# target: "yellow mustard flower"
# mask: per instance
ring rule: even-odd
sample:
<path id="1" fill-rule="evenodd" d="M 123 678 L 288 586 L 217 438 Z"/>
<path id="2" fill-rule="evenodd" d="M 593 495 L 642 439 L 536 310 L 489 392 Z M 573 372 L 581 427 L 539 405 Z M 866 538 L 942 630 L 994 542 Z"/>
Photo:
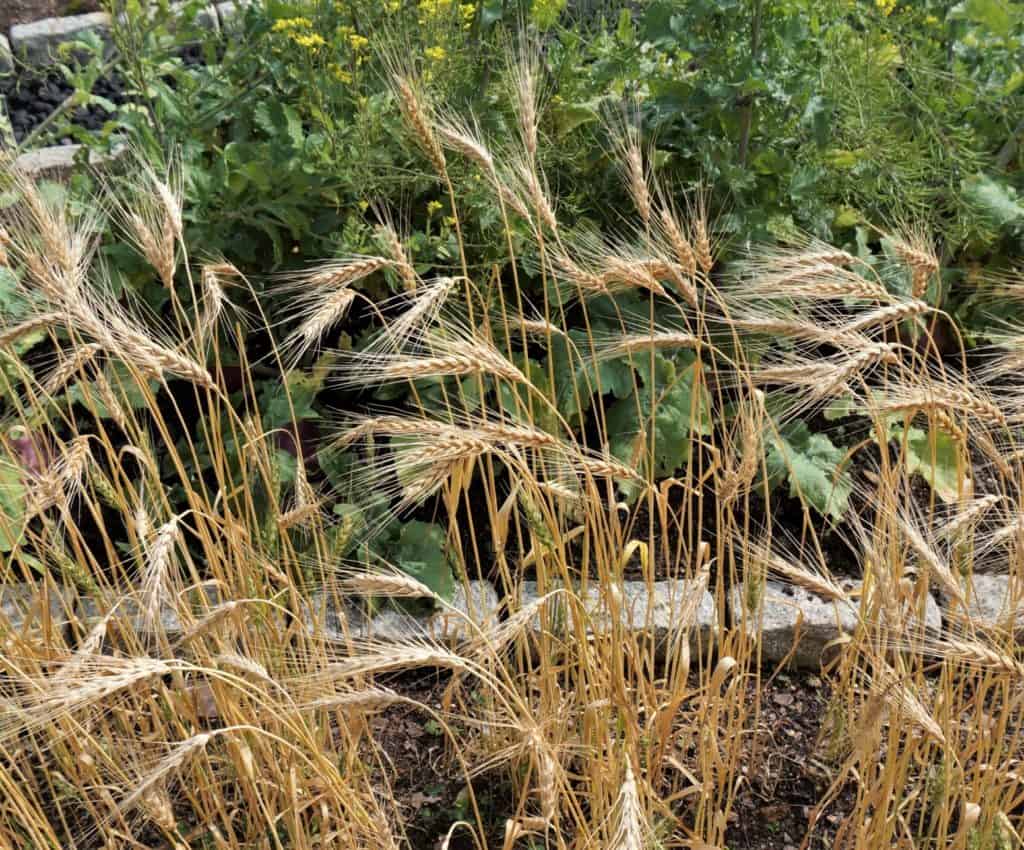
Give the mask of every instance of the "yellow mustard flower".
<path id="1" fill-rule="evenodd" d="M 939 18 L 934 15 L 927 15 L 925 19 L 925 23 L 932 26 L 939 24 Z"/>
<path id="2" fill-rule="evenodd" d="M 446 216 L 442 219 L 444 224 L 449 227 L 453 227 L 456 223 L 456 218 L 453 216 Z"/>
<path id="3" fill-rule="evenodd" d="M 447 56 L 446 50 L 440 46 L 435 46 L 424 49 L 424 54 L 429 60 L 438 62 L 443 61 Z"/>
<path id="4" fill-rule="evenodd" d="M 275 22 L 272 28 L 273 32 L 279 32 L 303 28 L 312 28 L 312 21 L 304 17 L 297 17 L 288 19 L 280 19 Z"/>
<path id="5" fill-rule="evenodd" d="M 368 46 L 369 42 L 368 38 L 358 34 L 351 34 L 348 39 L 350 45 L 353 50 L 357 52 L 363 50 Z"/>
<path id="6" fill-rule="evenodd" d="M 437 17 L 451 9 L 454 0 L 420 0 L 417 7 L 420 13 L 428 18 L 432 18 Z"/>
<path id="7" fill-rule="evenodd" d="M 883 15 L 888 16 L 892 14 L 897 4 L 897 0 L 875 0 L 875 4 L 878 9 Z"/>
<path id="8" fill-rule="evenodd" d="M 386 4 L 386 10 L 390 13 L 394 13 L 398 11 L 401 7 L 401 0 L 389 0 Z"/>
<path id="9" fill-rule="evenodd" d="M 434 200 L 429 202 L 426 206 L 428 216 L 431 216 L 442 209 L 442 204 L 438 201 Z"/>
<path id="10" fill-rule="evenodd" d="M 471 26 L 477 10 L 476 4 L 472 3 L 464 3 L 459 5 L 459 12 L 465 27 L 467 28 Z"/>
<path id="11" fill-rule="evenodd" d="M 353 78 L 351 73 L 335 63 L 333 63 L 327 67 L 333 76 L 339 81 L 347 85 L 352 83 Z"/>
<path id="12" fill-rule="evenodd" d="M 308 35 L 296 35 L 292 36 L 292 40 L 300 46 L 311 50 L 315 52 L 326 43 L 323 37 L 316 33 Z"/>
<path id="13" fill-rule="evenodd" d="M 365 200 L 361 200 L 357 202 L 359 208 L 362 212 L 366 212 L 370 204 Z"/>

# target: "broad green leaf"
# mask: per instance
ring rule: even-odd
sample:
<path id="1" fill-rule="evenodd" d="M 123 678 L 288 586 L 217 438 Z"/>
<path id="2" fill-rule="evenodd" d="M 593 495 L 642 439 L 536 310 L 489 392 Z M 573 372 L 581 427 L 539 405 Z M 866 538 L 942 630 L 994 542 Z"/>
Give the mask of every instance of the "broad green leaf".
<path id="1" fill-rule="evenodd" d="M 935 429 L 930 432 L 912 426 L 906 433 L 906 448 L 905 461 L 908 474 L 920 474 L 929 484 L 940 499 L 947 503 L 955 502 L 960 497 L 960 449 L 952 437 L 940 429 Z M 896 435 L 898 439 L 902 437 L 902 427 L 898 427 Z"/>
<path id="2" fill-rule="evenodd" d="M 453 565 L 449 557 L 446 536 L 443 530 L 435 524 L 414 520 L 403 524 L 397 542 L 390 547 L 389 558 L 404 571 L 419 580 L 444 599 L 450 599 L 454 589 Z"/>
<path id="3" fill-rule="evenodd" d="M 675 361 L 658 354 L 655 358 L 653 374 L 646 356 L 640 354 L 636 359 L 637 371 L 642 384 L 638 392 L 634 391 L 611 406 L 606 416 L 610 452 L 623 462 L 643 469 L 649 466 L 651 448 L 653 443 L 653 474 L 656 479 L 669 476 L 686 463 L 690 456 L 693 433 L 709 434 L 711 420 L 707 397 L 702 388 L 698 392 L 700 397 L 695 397 L 694 382 L 698 367 L 689 356 L 677 360 L 690 360 L 681 367 Z M 629 496 L 636 495 L 626 483 L 619 486 Z"/>
<path id="4" fill-rule="evenodd" d="M 821 514 L 836 521 L 841 520 L 848 506 L 853 485 L 849 474 L 840 466 L 846 458 L 846 451 L 834 445 L 826 435 L 811 432 L 805 423 L 798 420 L 783 429 L 781 434 L 768 439 L 766 461 L 770 483 L 774 485 L 787 480 L 791 497 L 801 498 Z"/>
<path id="5" fill-rule="evenodd" d="M 553 360 L 553 367 L 555 384 L 554 391 L 558 409 L 570 422 L 579 422 L 580 412 L 585 415 L 592 405 L 596 393 L 609 394 L 620 400 L 626 397 L 634 390 L 633 368 L 626 358 L 616 358 L 594 362 L 586 333 L 572 330 L 567 337 L 555 337 L 552 341 L 549 357 Z"/>
<path id="6" fill-rule="evenodd" d="M 149 405 L 149 397 L 140 384 L 139 379 L 131 373 L 127 365 L 119 361 L 112 361 L 104 365 L 103 374 L 107 384 L 112 390 L 118 403 L 136 410 L 146 409 Z M 69 388 L 67 395 L 69 400 L 92 407 L 100 418 L 109 418 L 111 414 L 105 401 L 106 395 L 105 388 L 97 388 L 93 381 L 83 382 L 79 381 Z M 158 393 L 160 385 L 156 380 L 148 380 L 147 385 L 150 393 L 154 396 Z"/>
<path id="7" fill-rule="evenodd" d="M 0 551 L 9 552 L 17 543 L 24 518 L 26 497 L 25 487 L 22 481 L 22 471 L 12 463 L 0 461 L 0 523 Z"/>
<path id="8" fill-rule="evenodd" d="M 1002 184 L 983 174 L 979 174 L 963 180 L 962 189 L 964 197 L 979 215 L 983 217 L 994 226 L 1001 228 L 1024 222 L 1024 208 L 1012 187 Z"/>
<path id="9" fill-rule="evenodd" d="M 954 19 L 958 18 L 965 19 L 982 26 L 997 35 L 1005 37 L 1010 35 L 1016 20 L 1021 16 L 1019 5 L 1002 0 L 965 0 L 955 6 L 949 13 L 949 17 Z"/>
<path id="10" fill-rule="evenodd" d="M 581 126 L 598 121 L 600 117 L 597 111 L 589 104 L 562 103 L 552 106 L 550 110 L 556 134 L 559 138 L 563 138 Z"/>

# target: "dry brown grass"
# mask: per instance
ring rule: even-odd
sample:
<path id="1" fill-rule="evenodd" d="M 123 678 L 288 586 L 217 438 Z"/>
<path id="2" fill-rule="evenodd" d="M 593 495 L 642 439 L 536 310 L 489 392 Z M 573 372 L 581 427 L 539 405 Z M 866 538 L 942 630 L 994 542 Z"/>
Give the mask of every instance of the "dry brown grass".
<path id="1" fill-rule="evenodd" d="M 928 283 L 939 270 L 925 243 L 905 236 L 896 248 L 914 278 L 914 299 L 898 298 L 847 252 L 813 241 L 755 250 L 731 277 L 720 271 L 707 194 L 680 201 L 650 179 L 639 132 L 629 129 L 618 152 L 639 223 L 626 238 L 569 237 L 541 168 L 543 105 L 536 67 L 528 62 L 515 74 L 520 139 L 492 146 L 468 120 L 445 116 L 407 75 L 396 80 L 395 93 L 418 147 L 449 190 L 447 150 L 483 172 L 498 207 L 521 215 L 536 239 L 537 277 L 571 285 L 574 325 L 548 303 L 533 311 L 522 264 L 505 292 L 474 270 L 422 281 L 391 226 L 379 230 L 382 257 L 354 257 L 310 269 L 284 283 L 291 302 L 263 330 L 284 338 L 268 362 L 294 364 L 324 342 L 376 272 L 398 278 L 403 294 L 372 308 L 378 336 L 357 351 L 338 352 L 328 384 L 350 390 L 391 382 L 411 385 L 405 403 L 342 416 L 324 430 L 353 461 L 346 492 L 331 492 L 310 462 L 283 476 L 277 433 L 263 427 L 252 381 L 229 393 L 219 358 L 231 269 L 215 262 L 200 271 L 201 297 L 167 306 L 176 334 L 97 287 L 89 229 L 22 180 L 1 247 L 42 307 L 24 323 L 0 330 L 13 362 L 5 382 L 9 426 L 0 451 L 27 499 L 24 517 L 0 516 L 0 531 L 13 542 L 2 577 L 67 600 L 18 631 L 0 627 L 0 845 L 14 847 L 416 848 L 409 792 L 382 718 L 399 709 L 437 722 L 443 744 L 430 757 L 463 788 L 463 811 L 434 840 L 447 847 L 471 833 L 479 847 L 637 850 L 734 846 L 732 822 L 778 767 L 778 750 L 759 733 L 770 670 L 755 639 L 727 610 L 729 588 L 746 580 L 745 605 L 756 610 L 768 575 L 857 613 L 855 629 L 836 641 L 821 675 L 831 696 L 818 759 L 830 785 L 807 824 L 808 839 L 850 847 L 1007 848 L 1020 826 L 1024 662 L 1010 622 L 993 626 L 970 613 L 968 587 L 974 565 L 999 561 L 1016 577 L 1011 605 L 1021 605 L 1019 393 L 938 361 L 928 338 Z M 829 538 L 811 511 L 775 528 L 781 496 L 766 487 L 767 453 L 790 418 L 838 398 L 855 403 L 868 435 L 850 445 L 849 465 L 860 471 L 847 522 L 864 589 L 852 599 L 830 561 Z M 362 556 L 390 516 L 415 508 L 443 529 L 458 581 L 494 577 L 506 592 L 497 622 L 458 614 L 425 581 Z M 599 370 L 614 356 L 638 364 L 675 356 L 693 372 L 692 408 L 712 411 L 709 427 L 692 429 L 672 478 L 655 480 L 663 387 L 647 396 L 639 370 L 619 392 L 638 407 L 627 463 L 610 422 Z M 167 286 L 191 277 L 178 188 L 147 173 L 145 205 L 125 214 L 129 235 Z M 886 437 L 893 415 L 922 428 L 955 428 L 967 487 L 949 507 L 921 497 L 901 447 Z M 359 597 L 372 613 L 386 596 L 428 606 L 457 625 L 458 641 L 362 638 L 343 606 L 314 610 L 316 599 Z M 689 579 L 691 590 L 662 644 L 625 626 L 625 575 Z M 591 327 L 591 296 L 626 290 L 650 304 L 650 314 Z M 930 587 L 956 603 L 944 633 L 924 633 L 916 619 Z M 48 327 L 59 354 L 40 366 L 16 359 L 13 342 Z M 542 374 L 521 364 L 554 341 L 565 342 L 566 372 Z M 167 377 L 184 378 L 201 420 L 184 424 Z M 706 587 L 719 615 L 710 634 L 694 627 Z M 429 703 L 408 687 L 412 670 L 440 681 Z M 78 377 L 105 401 L 72 403 L 65 390 Z M 359 529 L 333 506 L 383 509 Z M 897 326 L 922 335 L 917 347 L 887 341 Z M 478 795 L 486 786 L 509 788 L 488 813 Z M 1014 385 L 1011 347 L 993 372 Z M 846 788 L 845 806 L 830 823 L 824 806 Z M 523 601 L 524 581 L 536 580 L 541 598 Z M 523 223 L 504 235 L 512 256 Z"/>

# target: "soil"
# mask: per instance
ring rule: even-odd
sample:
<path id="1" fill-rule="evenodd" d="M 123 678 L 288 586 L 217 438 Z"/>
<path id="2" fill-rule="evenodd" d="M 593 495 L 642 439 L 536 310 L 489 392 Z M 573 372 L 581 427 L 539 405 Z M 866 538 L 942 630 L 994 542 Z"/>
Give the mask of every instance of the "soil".
<path id="1" fill-rule="evenodd" d="M 99 7 L 98 0 L 4 0 L 0 12 L 0 29 L 6 33 L 12 25 L 32 22 L 45 18 L 81 14 L 97 11 Z"/>
<path id="2" fill-rule="evenodd" d="M 40 124 L 73 93 L 73 88 L 59 73 L 24 75 L 16 78 L 0 79 L 0 94 L 6 95 L 8 116 L 14 132 L 15 141 L 19 143 Z M 101 130 L 104 124 L 114 114 L 96 104 L 85 107 L 78 107 L 68 113 L 72 124 L 93 132 Z M 119 106 L 125 103 L 124 83 L 118 75 L 96 81 L 92 92 Z M 59 144 L 71 144 L 74 140 L 68 136 L 54 141 Z"/>
<path id="3" fill-rule="evenodd" d="M 826 794 L 834 778 L 827 753 L 828 741 L 821 736 L 821 722 L 827 714 L 828 688 L 818 676 L 780 674 L 772 679 L 764 678 L 760 687 L 761 711 L 760 722 L 750 746 L 749 768 L 744 768 L 745 778 L 734 805 L 725 841 L 730 850 L 794 850 L 799 847 L 810 829 L 809 850 L 825 850 L 834 846 L 838 828 L 856 803 L 853 786 L 842 786 L 831 804 L 815 816 L 816 807 Z M 748 700 L 757 699 L 758 689 L 752 681 L 748 689 Z"/>
<path id="4" fill-rule="evenodd" d="M 42 72 L 30 73 L 24 72 L 16 76 L 0 77 L 0 96 L 5 96 L 7 111 L 17 144 L 22 141 L 63 103 L 74 91 L 73 87 L 56 69 Z M 106 122 L 116 117 L 116 112 L 112 112 L 97 104 L 71 109 L 67 114 L 71 124 L 96 135 Z M 119 107 L 128 102 L 131 98 L 126 89 L 126 81 L 115 72 L 97 80 L 90 92 Z M 204 60 L 201 48 L 195 44 L 178 49 L 177 54 L 187 69 L 202 64 Z M 51 144 L 69 145 L 77 141 L 69 135 L 47 141 Z"/>
<path id="5" fill-rule="evenodd" d="M 761 683 L 761 714 L 756 733 L 750 737 L 748 765 L 730 816 L 725 844 L 732 850 L 797 850 L 808 833 L 817 806 L 835 779 L 825 749 L 828 743 L 819 743 L 822 718 L 826 716 L 828 689 L 818 676 L 780 674 L 770 680 L 766 676 Z M 461 818 L 473 821 L 466 793 L 466 778 L 449 754 L 442 730 L 423 711 L 402 705 L 382 713 L 373 720 L 373 731 L 388 764 L 388 782 L 403 817 L 411 846 L 424 849 L 440 847 L 451 824 Z M 507 776 L 500 768 L 473 780 L 473 789 L 488 832 L 488 846 L 501 846 L 505 820 L 515 809 L 515 793 Z M 853 787 L 842 787 L 830 805 L 817 815 L 807 850 L 825 850 L 834 846 L 838 829 L 852 808 L 855 800 Z M 443 704 L 449 677 L 445 674 L 415 675 L 386 683 L 401 693 L 437 709 Z M 452 836 L 450 850 L 469 850 L 474 846 L 467 832 Z M 746 698 L 753 701 L 758 693 L 752 682 Z M 681 809 L 678 813 L 682 822 L 691 821 L 691 814 Z"/>

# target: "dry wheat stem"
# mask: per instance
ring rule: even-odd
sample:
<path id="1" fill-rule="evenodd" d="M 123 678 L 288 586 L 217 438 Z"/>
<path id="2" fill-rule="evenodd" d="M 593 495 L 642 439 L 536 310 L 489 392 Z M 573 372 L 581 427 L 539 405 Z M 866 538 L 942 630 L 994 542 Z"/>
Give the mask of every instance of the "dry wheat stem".
<path id="1" fill-rule="evenodd" d="M 5 347 L 28 335 L 47 328 L 64 320 L 64 314 L 57 312 L 48 312 L 31 317 L 0 331 L 0 347 Z"/>

